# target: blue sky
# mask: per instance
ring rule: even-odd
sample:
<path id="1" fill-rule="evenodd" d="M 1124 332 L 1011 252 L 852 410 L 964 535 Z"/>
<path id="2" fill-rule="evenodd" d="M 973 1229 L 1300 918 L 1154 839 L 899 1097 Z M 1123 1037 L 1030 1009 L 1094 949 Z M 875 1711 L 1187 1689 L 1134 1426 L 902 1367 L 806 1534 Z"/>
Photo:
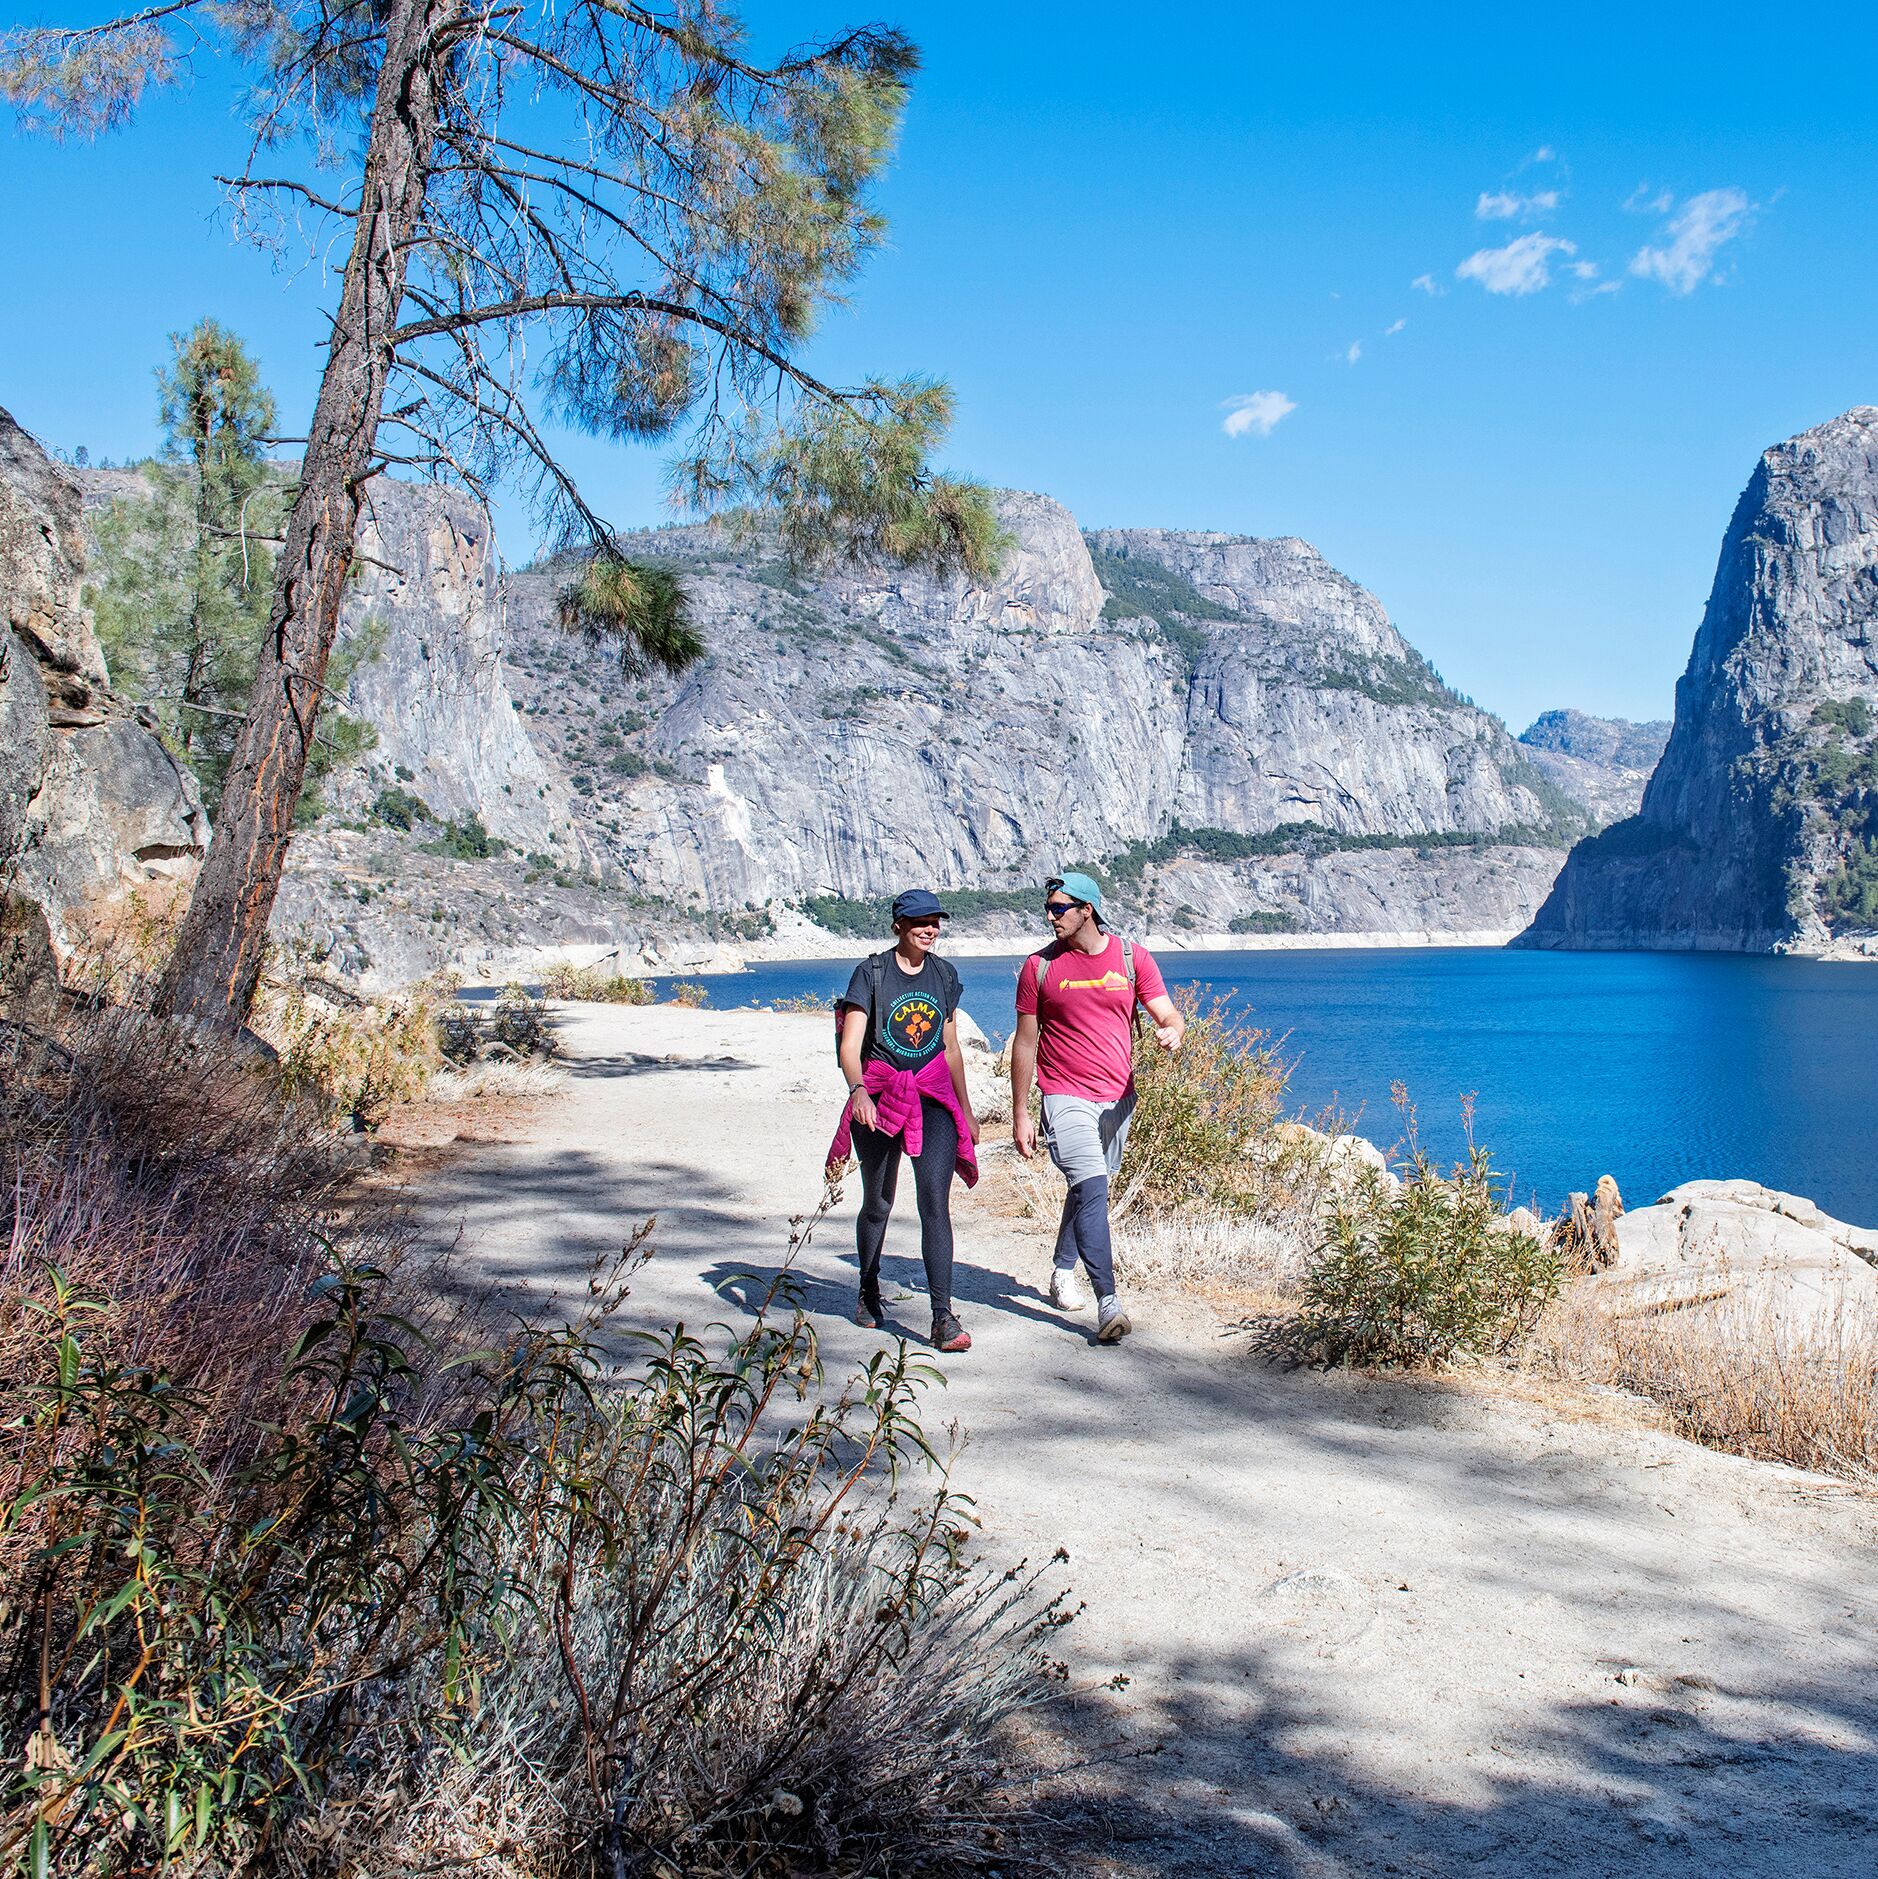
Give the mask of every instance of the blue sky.
<path id="1" fill-rule="evenodd" d="M 813 364 L 831 374 L 933 370 L 955 383 L 961 414 L 946 460 L 989 481 L 1055 494 L 1086 524 L 1186 526 L 1303 536 L 1368 588 L 1451 682 L 1519 727 L 1552 704 L 1632 716 L 1668 715 L 1730 510 L 1761 448 L 1857 403 L 1878 402 L 1878 133 L 1872 15 L 1848 9 L 1827 34 L 1786 30 L 1760 6 L 1397 7 L 1188 8 L 1163 25 L 1137 5 L 827 5 L 750 7 L 757 48 L 879 13 L 910 29 L 927 59 L 885 198 L 892 241 L 815 341 Z M 156 100 L 133 130 L 93 146 L 43 144 L 1 130 L 0 403 L 52 443 L 120 458 L 153 446 L 152 370 L 171 331 L 211 312 L 250 338 L 292 424 L 311 408 L 326 286 L 317 263 L 284 263 L 229 242 L 212 176 L 240 155 L 227 84 L 208 68 L 189 91 Z M 576 444 L 589 493 L 620 524 L 660 519 L 657 456 Z M 499 518 L 510 557 L 526 553 L 527 517 L 508 505 Z M 14 9 L 9 21 L 95 13 Z"/>

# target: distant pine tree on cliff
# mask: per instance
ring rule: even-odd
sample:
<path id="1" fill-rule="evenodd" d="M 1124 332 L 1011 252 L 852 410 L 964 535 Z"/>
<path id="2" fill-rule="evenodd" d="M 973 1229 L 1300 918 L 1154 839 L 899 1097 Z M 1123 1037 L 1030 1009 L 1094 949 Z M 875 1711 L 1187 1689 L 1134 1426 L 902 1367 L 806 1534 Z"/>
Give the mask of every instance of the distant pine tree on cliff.
<path id="1" fill-rule="evenodd" d="M 266 461 L 262 449 L 276 421 L 276 404 L 240 338 L 206 317 L 187 333 L 172 335 L 172 358 L 157 374 L 163 457 L 139 467 L 149 495 L 121 495 L 99 521 L 91 605 L 116 688 L 150 708 L 169 743 L 190 765 L 212 814 L 217 811 L 268 627 L 279 530 L 293 494 L 293 482 Z M 372 739 L 370 727 L 329 708 L 319 723 L 307 771 L 308 799 L 321 777 Z M 369 641 L 367 635 L 337 652 L 328 670 L 328 687 L 337 691 Z"/>
<path id="2" fill-rule="evenodd" d="M 702 650 L 671 579 L 624 561 L 541 422 L 548 417 L 620 443 L 684 436 L 674 486 L 700 509 L 745 501 L 774 508 L 791 551 L 803 560 L 868 551 L 978 572 L 991 567 L 1000 540 L 986 492 L 926 470 L 951 414 L 946 388 L 917 378 L 839 391 L 796 361 L 817 315 L 883 235 L 867 192 L 888 157 L 917 53 L 897 30 L 865 26 L 762 67 L 744 56 L 741 22 L 717 0 L 679 0 L 658 9 L 598 0 L 386 0 L 372 7 L 296 0 L 165 0 L 97 27 L 24 29 L 0 36 L 0 86 L 29 124 L 88 134 L 127 123 L 144 89 L 178 74 L 181 30 L 249 69 L 253 163 L 230 183 L 241 224 L 279 238 L 306 220 L 323 253 L 334 223 L 350 231 L 325 368 L 284 540 L 248 715 L 230 755 L 215 837 L 158 1000 L 164 1008 L 227 1024 L 247 1013 L 310 752 L 370 476 L 401 465 L 479 490 L 502 475 L 523 480 L 560 538 L 589 547 L 595 565 L 568 589 L 565 623 L 613 636 L 631 656 L 680 667 Z M 275 172 L 306 156 L 304 180 Z"/>

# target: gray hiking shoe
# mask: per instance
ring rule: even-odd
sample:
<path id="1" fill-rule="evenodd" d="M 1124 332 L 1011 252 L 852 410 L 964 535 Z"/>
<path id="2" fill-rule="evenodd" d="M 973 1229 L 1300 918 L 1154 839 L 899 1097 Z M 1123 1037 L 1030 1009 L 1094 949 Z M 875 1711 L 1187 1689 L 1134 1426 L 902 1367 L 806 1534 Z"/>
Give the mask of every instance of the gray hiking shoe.
<path id="1" fill-rule="evenodd" d="M 1090 1301 L 1076 1268 L 1066 1268 L 1053 1268 L 1049 1290 L 1050 1301 L 1055 1308 L 1068 1313 L 1085 1309 Z"/>
<path id="2" fill-rule="evenodd" d="M 1097 1339 L 1109 1343 L 1118 1342 L 1132 1331 L 1132 1323 L 1116 1295 L 1112 1294 L 1098 1300 Z"/>

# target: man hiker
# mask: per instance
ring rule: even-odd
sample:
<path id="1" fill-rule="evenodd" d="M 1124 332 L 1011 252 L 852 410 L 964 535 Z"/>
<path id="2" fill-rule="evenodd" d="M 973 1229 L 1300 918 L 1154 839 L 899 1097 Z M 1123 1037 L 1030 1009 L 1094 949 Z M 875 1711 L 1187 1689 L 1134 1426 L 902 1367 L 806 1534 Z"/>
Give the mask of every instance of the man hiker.
<path id="1" fill-rule="evenodd" d="M 1029 1160 L 1036 1151 L 1037 1131 L 1028 1106 L 1033 1076 L 1041 1088 L 1044 1134 L 1051 1157 L 1069 1183 L 1056 1248 L 1049 1297 L 1060 1310 L 1079 1310 L 1087 1303 L 1075 1270 L 1079 1254 L 1097 1298 L 1099 1341 L 1116 1342 L 1133 1328 L 1116 1295 L 1108 1212 L 1109 1184 L 1119 1169 L 1136 1098 L 1132 1066 L 1133 1020 L 1137 1004 L 1147 1009 L 1162 1049 L 1179 1050 L 1185 1022 L 1166 990 L 1160 970 L 1146 950 L 1106 931 L 1101 919 L 1102 889 L 1087 873 L 1071 872 L 1046 882 L 1045 911 L 1055 934 L 1052 943 L 1023 962 L 1016 985 L 1016 1027 L 1011 1056 L 1014 1143 L 1020 1156 Z"/>

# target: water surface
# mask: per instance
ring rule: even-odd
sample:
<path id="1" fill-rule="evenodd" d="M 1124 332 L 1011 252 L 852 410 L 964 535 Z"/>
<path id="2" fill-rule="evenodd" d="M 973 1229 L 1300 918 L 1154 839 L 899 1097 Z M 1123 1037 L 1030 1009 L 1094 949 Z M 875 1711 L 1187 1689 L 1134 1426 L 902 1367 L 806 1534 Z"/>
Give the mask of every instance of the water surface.
<path id="1" fill-rule="evenodd" d="M 1294 1105 L 1308 1115 L 1332 1103 L 1358 1115 L 1360 1130 L 1386 1147 L 1402 1133 L 1389 1091 L 1400 1080 L 1417 1107 L 1423 1140 L 1445 1159 L 1461 1151 L 1460 1099 L 1474 1094 L 1477 1132 L 1521 1198 L 1536 1196 L 1548 1209 L 1609 1171 L 1633 1207 L 1686 1179 L 1745 1176 L 1810 1197 L 1838 1218 L 1878 1227 L 1878 967 L 1731 955 L 1395 949 L 1166 954 L 1161 961 L 1171 983 L 1204 985 L 1228 1001 L 1236 1017 L 1284 1037 Z M 733 1006 L 808 994 L 828 998 L 847 985 L 852 959 L 769 963 L 705 980 L 712 1005 Z M 1009 1033 L 1017 959 L 957 958 L 966 1008 L 995 1043 Z"/>

